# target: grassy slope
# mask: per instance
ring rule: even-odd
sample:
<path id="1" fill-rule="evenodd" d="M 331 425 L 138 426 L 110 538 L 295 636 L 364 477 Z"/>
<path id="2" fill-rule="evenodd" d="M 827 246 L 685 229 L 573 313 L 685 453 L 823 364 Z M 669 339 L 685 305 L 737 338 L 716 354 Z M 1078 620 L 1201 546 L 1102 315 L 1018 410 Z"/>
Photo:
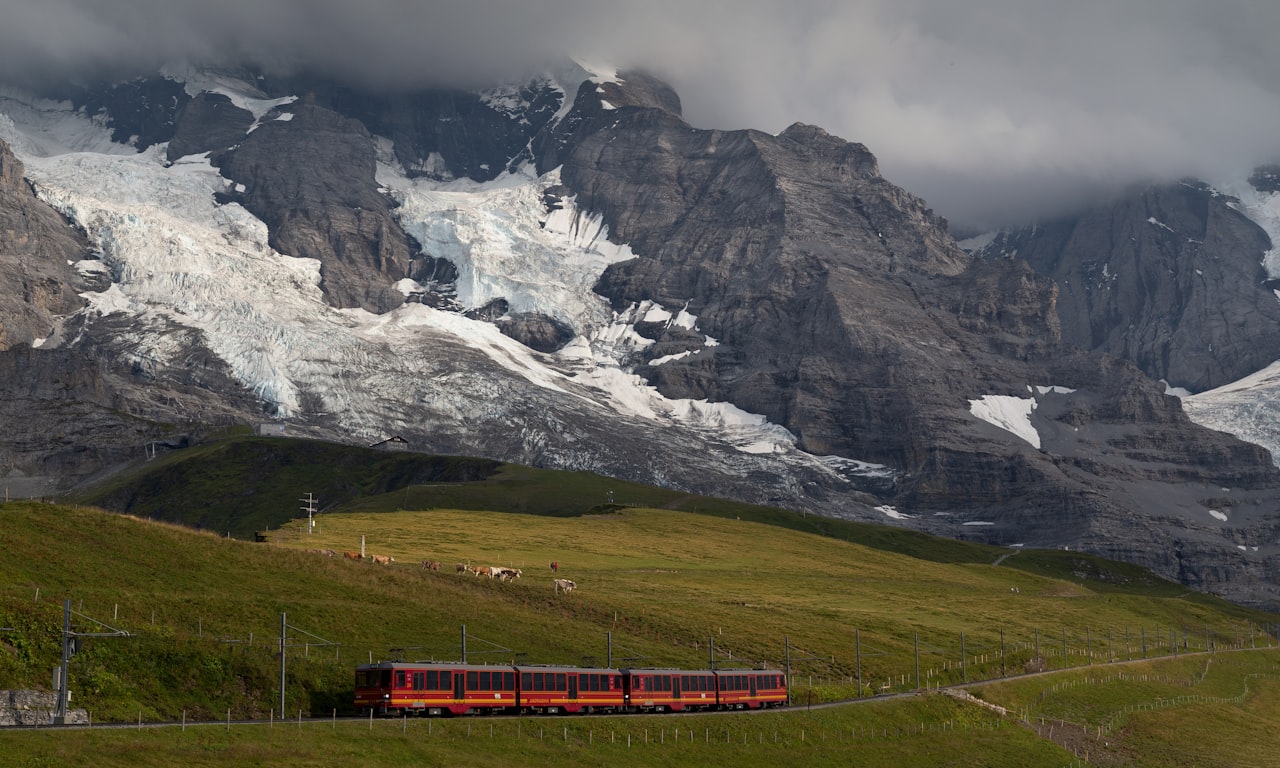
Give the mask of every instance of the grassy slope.
<path id="1" fill-rule="evenodd" d="M 576 663 L 605 661 L 605 633 L 612 633 L 616 665 L 626 656 L 644 656 L 636 665 L 702 666 L 712 636 L 722 664 L 730 653 L 780 666 L 789 636 L 800 700 L 853 696 L 859 644 L 865 678 L 911 689 L 914 639 L 920 637 L 922 668 L 930 684 L 960 679 L 958 634 L 965 631 L 970 662 L 970 677 L 996 675 L 999 629 L 1004 628 L 1011 668 L 1027 660 L 1038 628 L 1051 666 L 1062 663 L 1053 642 L 1067 626 L 1072 664 L 1086 664 L 1084 627 L 1091 627 L 1095 662 L 1104 651 L 1102 629 L 1156 632 L 1156 626 L 1210 625 L 1222 643 L 1243 627 L 1241 610 L 1216 601 L 1188 600 L 1164 584 L 1101 588 L 991 565 L 937 563 L 754 522 L 662 510 L 630 510 L 575 519 L 451 510 L 322 515 L 315 534 L 286 526 L 270 544 L 253 544 L 90 510 L 13 502 L 0 508 L 0 537 L 9 556 L 0 560 L 0 625 L 19 630 L 0 636 L 0 687 L 44 687 L 57 658 L 62 599 L 70 595 L 78 612 L 136 633 L 132 639 L 90 639 L 71 667 L 75 703 L 106 719 L 210 718 L 262 715 L 276 706 L 277 661 L 272 653 L 282 610 L 293 627 L 343 644 L 339 650 L 291 648 L 287 710 L 324 714 L 349 706 L 351 665 L 362 660 L 394 656 L 456 658 L 460 627 L 466 624 L 471 651 L 511 649 L 472 660 Z M 965 754 L 980 739 L 979 764 L 1015 764 L 1023 752 L 1060 763 L 1064 753 L 1022 729 L 941 731 L 956 719 L 984 729 L 999 721 L 984 711 L 930 697 L 776 721 L 785 741 L 827 730 L 832 736 L 821 757 L 788 757 L 758 743 L 739 757 L 749 760 L 813 765 L 883 754 L 885 764 L 927 764 L 940 755 Z M 321 764 L 326 753 L 362 738 L 350 732 L 335 744 L 320 735 L 290 763 L 283 734 L 259 739 L 204 731 L 204 736 L 86 735 L 53 743 L 23 741 L 22 755 L 45 755 L 54 764 L 78 764 L 77 754 L 101 754 L 105 764 L 133 764 L 142 752 L 160 755 L 153 764 Z M 472 764 L 503 758 L 527 764 L 598 762 L 606 756 L 581 746 L 581 723 L 571 722 L 578 740 L 554 747 L 509 739 L 485 746 L 459 740 L 430 747 L 412 739 L 363 764 L 396 761 Z M 456 561 L 524 566 L 525 578 L 508 585 L 451 572 Z M 379 567 L 308 553 L 307 548 L 357 549 L 362 534 L 371 553 L 395 555 L 397 566 Z M 690 718 L 686 728 L 722 728 L 763 739 L 759 719 Z M 546 564 L 553 559 L 581 586 L 570 596 L 555 596 Z M 835 735 L 877 729 L 886 734 L 879 744 L 841 744 Z M 662 755 L 652 752 L 607 757 L 610 763 L 663 764 Z M 427 573 L 415 564 L 425 558 L 444 560 L 445 572 Z M 616 726 L 640 738 L 642 726 L 624 718 Z M 938 730 L 889 738 L 915 724 Z M 717 751 L 695 759 L 738 759 Z M 1262 624 L 1275 618 L 1255 613 L 1247 618 Z"/>
<path id="2" fill-rule="evenodd" d="M 387 452 L 317 441 L 272 438 L 234 437 L 167 454 L 130 472 L 116 476 L 97 488 L 78 493 L 68 500 L 252 540 L 254 533 L 274 527 L 298 515 L 307 492 L 319 500 L 320 509 L 416 484 L 478 480 L 492 475 L 500 465 L 490 460 Z"/>

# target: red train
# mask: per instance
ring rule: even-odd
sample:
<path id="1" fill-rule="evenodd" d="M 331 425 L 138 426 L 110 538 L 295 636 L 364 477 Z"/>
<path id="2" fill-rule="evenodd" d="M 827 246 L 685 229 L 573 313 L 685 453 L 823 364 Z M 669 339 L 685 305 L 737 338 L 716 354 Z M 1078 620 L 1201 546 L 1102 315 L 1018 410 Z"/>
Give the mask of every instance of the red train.
<path id="1" fill-rule="evenodd" d="M 775 670 L 720 670 L 620 669 L 541 666 L 470 665 L 445 662 L 382 662 L 357 666 L 355 682 L 355 706 L 362 714 L 371 712 L 383 716 L 420 715 L 435 716 L 492 713 L 530 713 L 655 712 L 724 709 L 754 709 L 787 704 L 786 676 Z"/>

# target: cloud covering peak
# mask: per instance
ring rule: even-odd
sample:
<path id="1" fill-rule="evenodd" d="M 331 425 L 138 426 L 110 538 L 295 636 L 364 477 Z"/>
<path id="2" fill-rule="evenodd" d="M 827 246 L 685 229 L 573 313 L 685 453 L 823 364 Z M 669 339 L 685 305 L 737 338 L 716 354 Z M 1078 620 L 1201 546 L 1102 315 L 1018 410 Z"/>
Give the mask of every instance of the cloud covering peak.
<path id="1" fill-rule="evenodd" d="M 919 195 L 952 220 L 984 224 L 1052 215 L 1088 197 L 1133 181 L 1193 175 L 1213 180 L 1280 157 L 1280 50 L 1269 38 L 1280 25 L 1280 5 L 1240 0 L 1160 0 L 1053 2 L 1042 0 L 694 0 L 466 0 L 343 0 L 8 0 L 0 30 L 0 75 L 17 81 L 136 75 L 172 62 L 253 64 L 271 72 L 311 70 L 383 87 L 473 86 L 525 76 L 570 55 L 654 71 L 678 89 L 689 121 L 700 127 L 756 128 L 776 133 L 796 120 L 815 124 L 875 151 L 886 177 Z"/>

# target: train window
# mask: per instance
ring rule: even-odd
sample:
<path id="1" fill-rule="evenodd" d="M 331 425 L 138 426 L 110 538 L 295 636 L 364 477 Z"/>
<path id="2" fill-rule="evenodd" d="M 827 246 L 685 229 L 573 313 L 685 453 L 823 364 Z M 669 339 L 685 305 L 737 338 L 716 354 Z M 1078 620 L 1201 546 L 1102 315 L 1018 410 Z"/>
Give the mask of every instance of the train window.
<path id="1" fill-rule="evenodd" d="M 406 673 L 403 671 L 396 671 L 395 676 L 395 687 L 402 688 L 406 686 Z"/>
<path id="2" fill-rule="evenodd" d="M 664 676 L 661 678 L 662 682 L 662 690 L 668 692 L 672 691 L 672 680 L 670 676 Z"/>
<path id="3" fill-rule="evenodd" d="M 467 680 L 466 684 L 468 690 L 478 690 L 478 672 L 474 671 L 467 671 Z"/>
<path id="4" fill-rule="evenodd" d="M 590 678 L 589 685 L 589 690 L 597 692 L 601 690 L 602 675 L 598 674 L 593 674 L 588 677 Z"/>
<path id="5" fill-rule="evenodd" d="M 566 675 L 562 673 L 556 674 L 556 691 L 567 691 L 567 682 Z"/>
<path id="6" fill-rule="evenodd" d="M 428 670 L 426 673 L 426 679 L 425 686 L 427 690 L 439 690 L 439 672 L 436 670 Z"/>
<path id="7" fill-rule="evenodd" d="M 415 672 L 412 674 L 413 686 L 413 690 L 423 690 L 425 686 L 425 672 Z"/>
<path id="8" fill-rule="evenodd" d="M 503 690 L 510 691 L 515 691 L 515 672 L 504 672 L 503 675 L 504 683 Z"/>
<path id="9" fill-rule="evenodd" d="M 533 673 L 533 691 L 544 691 L 545 677 L 543 673 Z"/>
<path id="10" fill-rule="evenodd" d="M 522 690 L 529 691 L 533 690 L 533 673 L 522 673 L 521 686 Z"/>

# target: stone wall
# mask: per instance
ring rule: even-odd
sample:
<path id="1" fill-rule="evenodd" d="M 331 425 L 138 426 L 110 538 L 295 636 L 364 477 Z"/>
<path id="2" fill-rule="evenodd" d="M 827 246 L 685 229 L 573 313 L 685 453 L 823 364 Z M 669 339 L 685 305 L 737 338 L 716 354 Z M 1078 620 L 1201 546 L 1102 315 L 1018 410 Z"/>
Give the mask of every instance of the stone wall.
<path id="1" fill-rule="evenodd" d="M 0 690 L 0 726 L 40 726 L 49 725 L 57 705 L 56 693 L 51 692 L 28 690 Z M 87 724 L 89 720 L 87 712 L 82 709 L 68 709 L 66 724 Z"/>

